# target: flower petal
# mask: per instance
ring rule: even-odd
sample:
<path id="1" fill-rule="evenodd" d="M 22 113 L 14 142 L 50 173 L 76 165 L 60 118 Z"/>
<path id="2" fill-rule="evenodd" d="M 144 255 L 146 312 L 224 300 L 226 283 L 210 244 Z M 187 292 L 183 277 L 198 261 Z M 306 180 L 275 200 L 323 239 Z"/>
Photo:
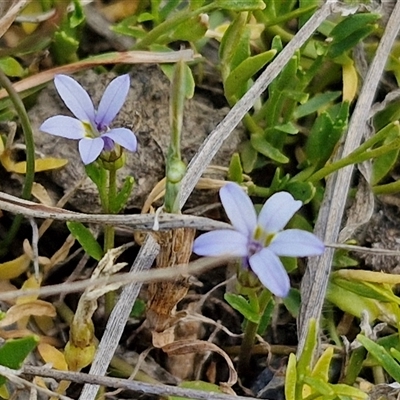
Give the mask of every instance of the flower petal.
<path id="1" fill-rule="evenodd" d="M 290 229 L 278 233 L 267 248 L 278 256 L 300 257 L 321 255 L 324 251 L 325 247 L 322 241 L 313 234 L 309 232 L 297 229 Z"/>
<path id="2" fill-rule="evenodd" d="M 71 117 L 65 116 L 53 116 L 44 121 L 39 128 L 43 132 L 62 137 L 69 139 L 80 139 L 84 137 L 85 133 L 85 128 L 81 121 Z"/>
<path id="3" fill-rule="evenodd" d="M 285 297 L 288 295 L 290 288 L 290 281 L 287 273 L 284 267 L 278 257 L 268 249 L 264 247 L 264 249 L 250 257 L 249 262 L 251 269 L 257 276 L 263 285 L 275 295 L 281 297 Z"/>
<path id="4" fill-rule="evenodd" d="M 274 233 L 282 230 L 289 221 L 302 205 L 302 201 L 295 200 L 291 194 L 287 192 L 279 192 L 270 197 L 264 205 L 258 217 L 258 223 L 267 233 Z"/>
<path id="5" fill-rule="evenodd" d="M 136 151 L 137 147 L 137 140 L 135 134 L 130 130 L 126 128 L 113 128 L 101 136 L 104 137 L 108 137 L 121 146 L 132 152 Z"/>
<path id="6" fill-rule="evenodd" d="M 237 183 L 228 183 L 220 189 L 220 195 L 221 201 L 227 215 L 235 229 L 248 237 L 251 237 L 256 227 L 257 219 L 253 204 L 249 197 Z"/>
<path id="7" fill-rule="evenodd" d="M 84 138 L 80 140 L 79 145 L 79 150 L 82 160 L 85 165 L 89 164 L 97 159 L 104 147 L 104 142 L 100 137 L 95 139 L 88 138 Z"/>
<path id="8" fill-rule="evenodd" d="M 70 111 L 81 121 L 94 122 L 95 113 L 93 104 L 88 94 L 79 83 L 72 78 L 68 76 L 64 75 L 55 75 L 54 81 L 56 88 L 60 96 Z"/>
<path id="9" fill-rule="evenodd" d="M 247 238 L 237 231 L 231 230 L 215 230 L 217 231 L 208 232 L 199 236 L 194 242 L 193 247 L 193 252 L 198 255 L 205 256 L 216 256 L 227 255 L 235 257 L 243 257 L 248 254 L 247 245 Z"/>
<path id="10" fill-rule="evenodd" d="M 95 119 L 96 124 L 100 130 L 103 129 L 111 123 L 117 114 L 120 110 L 124 103 L 130 87 L 130 78 L 128 74 L 125 74 L 114 79 L 107 87 L 105 91 L 99 104 L 98 110 Z"/>

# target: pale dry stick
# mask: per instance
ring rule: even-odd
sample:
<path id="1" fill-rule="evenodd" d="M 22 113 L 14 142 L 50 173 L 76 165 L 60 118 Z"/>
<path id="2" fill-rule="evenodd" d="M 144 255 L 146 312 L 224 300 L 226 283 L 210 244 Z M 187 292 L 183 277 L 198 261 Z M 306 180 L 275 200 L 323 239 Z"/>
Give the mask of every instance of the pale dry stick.
<path id="1" fill-rule="evenodd" d="M 348 131 L 341 157 L 345 157 L 358 147 L 367 128 L 368 118 L 377 87 L 379 83 L 379 78 L 383 72 L 385 64 L 400 27 L 400 2 L 397 2 L 380 43 L 373 61 L 369 69 L 356 106 L 350 122 Z M 302 300 L 300 314 L 298 323 L 299 327 L 299 338 L 298 357 L 302 352 L 308 328 L 308 322 L 312 317 L 319 322 L 323 305 L 333 257 L 334 249 L 329 247 L 322 256 L 310 259 L 303 279 L 301 288 Z M 328 178 L 324 199 L 317 221 L 315 231 L 316 235 L 328 243 L 333 243 L 337 241 L 345 206 L 345 199 L 347 198 L 354 166 L 347 166 Z"/>
<path id="2" fill-rule="evenodd" d="M 182 208 L 201 176 L 221 146 L 224 142 L 272 81 L 274 80 L 298 49 L 304 44 L 331 12 L 331 4 L 324 4 L 308 21 L 278 55 L 275 59 L 265 70 L 245 95 L 239 100 L 220 124 L 211 132 L 189 164 L 187 172 L 182 182 L 179 203 Z M 134 284 L 124 288 L 119 300 L 110 317 L 90 371 L 91 374 L 102 375 L 106 373 L 109 363 L 119 342 L 127 318 L 137 296 L 129 295 L 129 302 L 127 299 L 128 295 L 126 291 L 131 290 L 138 294 L 141 284 Z M 150 268 L 158 250 L 153 239 L 148 236 L 141 250 L 147 254 L 147 264 L 143 268 Z M 94 400 L 99 386 L 85 385 L 81 393 L 80 400 Z M 135 268 L 139 255 L 131 270 Z M 110 343 L 109 347 L 102 341 Z"/>
<path id="3" fill-rule="evenodd" d="M 167 52 L 133 51 L 107 53 L 102 55 L 96 56 L 83 60 L 44 71 L 19 81 L 13 84 L 14 89 L 19 93 L 37 86 L 48 82 L 52 80 L 56 74 L 71 74 L 78 71 L 106 64 L 118 64 L 122 63 L 126 64 L 161 63 L 173 63 L 180 60 L 189 61 L 193 61 L 193 50 L 179 50 L 181 51 Z M 0 99 L 8 97 L 8 93 L 4 89 L 0 89 Z"/>
<path id="4" fill-rule="evenodd" d="M 234 396 L 221 393 L 203 391 L 159 384 L 151 384 L 125 379 L 98 376 L 90 374 L 58 371 L 41 367 L 28 366 L 24 366 L 22 370 L 24 374 L 34 376 L 40 376 L 53 378 L 57 380 L 67 380 L 79 383 L 84 383 L 88 382 L 94 385 L 98 385 L 124 389 L 147 394 L 152 394 L 164 397 L 171 396 L 177 396 L 191 399 L 208 400 L 258 400 L 252 397 Z M 85 400 L 89 400 L 87 397 Z"/>
<path id="5" fill-rule="evenodd" d="M 44 286 L 37 289 L 23 289 L 4 291 L 0 292 L 0 301 L 7 300 L 16 299 L 23 296 L 38 296 L 42 297 L 79 292 L 86 290 L 99 288 L 112 284 L 119 288 L 134 283 L 147 283 L 164 281 L 169 280 L 175 280 L 180 277 L 188 277 L 194 275 L 199 275 L 213 268 L 224 265 L 233 260 L 231 257 L 222 257 L 205 258 L 199 259 L 188 264 L 159 269 L 155 269 L 150 271 L 146 270 L 112 275 L 113 276 L 99 278 L 95 280 L 88 279 L 74 282 Z"/>
<path id="6" fill-rule="evenodd" d="M 18 1 L 11 2 L 11 6 L 10 7 L 10 2 L 2 3 L 9 7 L 5 15 L 1 17 L 0 22 L 0 36 L 1 38 L 4 34 L 12 24 L 20 11 L 26 6 L 29 1 L 30 0 L 16 0 Z M 2 10 L 3 6 L 0 6 L 2 12 Z"/>
<path id="7" fill-rule="evenodd" d="M 27 217 L 65 221 L 72 221 L 85 223 L 104 224 L 109 224 L 115 226 L 129 226 L 137 230 L 149 231 L 153 230 L 155 216 L 150 214 L 123 215 L 107 214 L 88 214 L 75 212 L 56 207 L 49 206 L 22 199 L 2 192 L 0 192 L 0 210 L 7 211 L 16 214 L 21 214 Z M 172 229 L 184 227 L 203 230 L 226 229 L 232 229 L 231 225 L 226 223 L 203 217 L 180 214 L 169 214 L 165 213 L 158 216 L 158 225 L 160 229 Z"/>
<path id="8" fill-rule="evenodd" d="M 0 364 L 0 375 L 5 377 L 9 381 L 21 387 L 28 387 L 35 390 L 48 396 L 53 396 L 62 400 L 74 400 L 69 397 L 62 395 L 56 393 L 48 389 L 35 384 L 20 377 L 21 373 L 21 370 L 16 370 L 8 368 Z"/>
<path id="9" fill-rule="evenodd" d="M 343 244 L 335 243 L 328 243 L 330 244 L 325 243 L 325 247 L 330 247 L 336 249 L 341 249 L 349 251 L 358 252 L 366 254 L 371 254 L 392 257 L 400 257 L 400 251 L 398 250 L 392 250 L 380 248 L 369 248 L 361 246 Z"/>

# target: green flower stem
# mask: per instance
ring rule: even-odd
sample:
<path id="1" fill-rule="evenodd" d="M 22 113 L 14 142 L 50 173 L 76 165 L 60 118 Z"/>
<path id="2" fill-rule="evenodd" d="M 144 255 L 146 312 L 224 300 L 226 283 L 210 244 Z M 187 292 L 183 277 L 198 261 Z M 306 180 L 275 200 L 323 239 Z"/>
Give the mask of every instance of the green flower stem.
<path id="1" fill-rule="evenodd" d="M 312 175 L 308 180 L 310 183 L 315 183 L 324 178 L 330 174 L 340 169 L 349 165 L 354 164 L 360 163 L 367 160 L 379 157 L 383 155 L 400 147 L 400 139 L 396 139 L 390 143 L 382 146 L 376 149 L 366 151 L 360 154 L 360 148 L 350 154 L 346 157 L 335 162 L 327 165 Z"/>
<path id="2" fill-rule="evenodd" d="M 132 50 L 142 50 L 147 48 L 151 45 L 155 43 L 158 38 L 169 31 L 174 28 L 178 25 L 183 22 L 199 15 L 203 13 L 207 13 L 218 7 L 212 3 L 195 10 L 189 13 L 186 9 L 179 12 L 169 19 L 166 20 L 162 23 L 153 29 L 141 40 L 134 46 L 133 46 Z"/>
<path id="3" fill-rule="evenodd" d="M 18 94 L 13 87 L 10 81 L 0 67 L 0 84 L 7 92 L 18 114 L 22 126 L 26 148 L 26 170 L 25 179 L 21 196 L 23 199 L 27 200 L 31 197 L 31 192 L 34 180 L 35 168 L 35 149 L 32 129 L 31 124 L 24 105 Z M 22 214 L 16 216 L 4 240 L 0 244 L 0 256 L 6 254 L 18 231 L 24 217 Z"/>
<path id="4" fill-rule="evenodd" d="M 251 355 L 260 321 L 271 298 L 271 292 L 266 289 L 264 289 L 258 298 L 256 293 L 249 294 L 250 298 L 250 302 L 258 303 L 259 320 L 258 322 L 254 322 L 247 320 L 243 339 L 240 350 L 238 365 L 238 370 L 240 375 L 244 374 L 244 376 L 248 374 Z"/>
<path id="5" fill-rule="evenodd" d="M 112 213 L 111 206 L 114 202 L 116 197 L 117 190 L 116 185 L 116 168 L 112 168 L 108 170 L 108 196 L 105 197 L 106 204 L 103 204 L 103 209 L 105 213 Z M 109 250 L 114 249 L 115 230 L 113 226 L 109 225 L 105 225 L 104 230 L 104 255 Z M 113 290 L 105 294 L 105 313 L 107 317 L 110 315 L 115 305 L 116 299 L 116 294 Z"/>

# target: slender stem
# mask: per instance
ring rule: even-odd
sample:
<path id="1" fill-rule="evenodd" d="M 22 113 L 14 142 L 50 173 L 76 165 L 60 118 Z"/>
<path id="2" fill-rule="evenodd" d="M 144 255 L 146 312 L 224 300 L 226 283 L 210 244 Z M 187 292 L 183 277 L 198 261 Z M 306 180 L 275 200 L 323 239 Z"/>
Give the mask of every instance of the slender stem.
<path id="1" fill-rule="evenodd" d="M 10 81 L 0 67 L 0 86 L 3 86 L 7 92 L 18 114 L 22 126 L 26 148 L 26 172 L 24 184 L 21 196 L 24 199 L 28 200 L 31 196 L 31 192 L 34 180 L 35 168 L 35 152 L 33 134 L 29 118 L 23 103 L 18 94 L 13 87 Z M 12 224 L 4 240 L 0 244 L 0 256 L 6 254 L 18 231 L 24 215 L 17 215 L 14 219 Z"/>
<path id="2" fill-rule="evenodd" d="M 353 152 L 346 157 L 326 166 L 322 168 L 311 176 L 308 180 L 314 183 L 324 178 L 328 175 L 348 165 L 360 163 L 369 159 L 377 158 L 388 152 L 398 149 L 400 145 L 400 139 L 395 139 L 390 143 L 369 151 L 359 154 L 358 149 L 357 148 L 357 153 Z"/>
<path id="3" fill-rule="evenodd" d="M 108 169 L 108 192 L 106 208 L 104 211 L 107 213 L 112 213 L 111 204 L 114 204 L 115 199 L 117 190 L 116 187 L 116 168 Z M 105 225 L 104 230 L 104 253 L 114 248 L 115 231 L 114 226 L 110 225 Z M 110 315 L 115 305 L 116 299 L 116 295 L 115 291 L 105 293 L 105 313 L 107 317 Z"/>
<path id="4" fill-rule="evenodd" d="M 146 48 L 152 44 L 162 35 L 168 33 L 170 29 L 175 28 L 177 25 L 198 15 L 209 12 L 215 8 L 218 8 L 212 3 L 191 12 L 186 9 L 178 13 L 169 19 L 166 20 L 162 23 L 153 29 L 141 40 L 133 47 L 133 50 L 141 50 Z"/>
<path id="5" fill-rule="evenodd" d="M 258 322 L 254 322 L 247 320 L 244 335 L 243 342 L 242 342 L 239 356 L 238 367 L 239 375 L 244 376 L 248 374 L 250 361 L 252 350 L 259 325 L 262 317 L 268 304 L 271 299 L 271 292 L 266 289 L 264 289 L 256 301 L 258 302 L 259 314 L 260 317 Z"/>

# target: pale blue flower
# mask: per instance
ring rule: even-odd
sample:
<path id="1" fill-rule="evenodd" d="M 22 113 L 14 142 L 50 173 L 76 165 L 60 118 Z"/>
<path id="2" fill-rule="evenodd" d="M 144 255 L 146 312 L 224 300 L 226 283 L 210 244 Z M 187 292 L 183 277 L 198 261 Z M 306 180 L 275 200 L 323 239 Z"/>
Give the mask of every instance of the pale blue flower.
<path id="1" fill-rule="evenodd" d="M 136 151 L 137 145 L 137 140 L 134 134 L 131 130 L 124 128 L 109 128 L 109 126 L 116 116 L 124 103 L 130 87 L 130 80 L 129 75 L 123 75 L 116 78 L 107 86 L 100 102 L 97 111 L 94 107 L 93 103 L 88 94 L 79 83 L 69 76 L 63 75 L 56 75 L 54 81 L 57 91 L 67 107 L 74 114 L 76 118 L 65 116 L 54 116 L 46 120 L 39 128 L 42 131 L 53 135 L 71 139 L 79 140 L 79 151 L 84 164 L 88 164 L 96 160 L 102 151 L 110 151 L 114 149 L 114 144 L 116 143 L 130 151 Z"/>
<path id="2" fill-rule="evenodd" d="M 280 256 L 299 257 L 321 255 L 324 251 L 324 244 L 316 236 L 309 232 L 297 229 L 282 230 L 285 226 L 302 205 L 301 201 L 296 201 L 288 192 L 279 192 L 270 197 L 262 208 L 260 214 L 257 216 L 252 202 L 238 184 L 229 183 L 220 189 L 220 196 L 223 207 L 233 226 L 234 230 L 217 230 L 203 234 L 196 239 L 193 246 L 194 253 L 204 256 L 219 256 L 226 255 L 243 258 L 244 266 L 250 268 L 257 276 L 263 285 L 274 294 L 280 297 L 285 297 L 289 294 L 290 284 L 288 274 L 279 258 Z"/>

